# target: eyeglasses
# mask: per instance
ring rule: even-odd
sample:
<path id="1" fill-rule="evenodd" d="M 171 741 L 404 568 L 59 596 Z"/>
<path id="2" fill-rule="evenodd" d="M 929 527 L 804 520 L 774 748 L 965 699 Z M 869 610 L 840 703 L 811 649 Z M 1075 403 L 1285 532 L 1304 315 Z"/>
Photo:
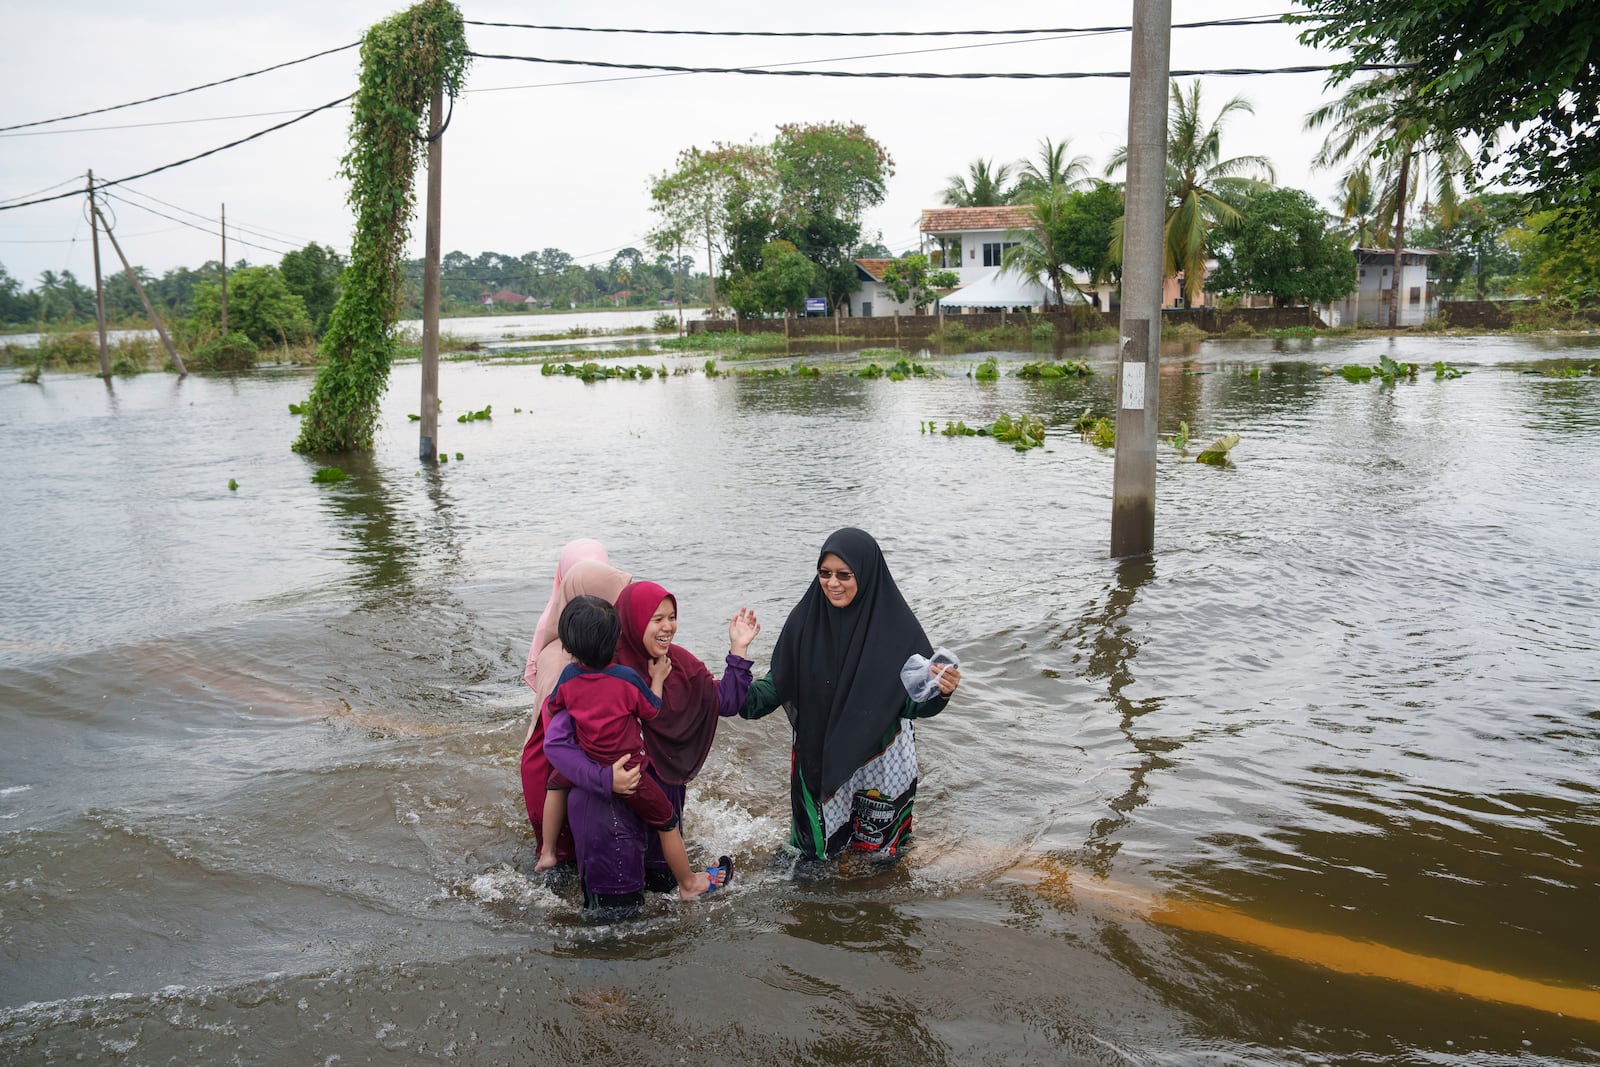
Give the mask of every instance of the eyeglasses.
<path id="1" fill-rule="evenodd" d="M 855 572 L 847 570 L 829 570 L 825 568 L 819 568 L 817 572 L 819 580 L 826 581 L 836 579 L 843 584 L 855 580 Z"/>

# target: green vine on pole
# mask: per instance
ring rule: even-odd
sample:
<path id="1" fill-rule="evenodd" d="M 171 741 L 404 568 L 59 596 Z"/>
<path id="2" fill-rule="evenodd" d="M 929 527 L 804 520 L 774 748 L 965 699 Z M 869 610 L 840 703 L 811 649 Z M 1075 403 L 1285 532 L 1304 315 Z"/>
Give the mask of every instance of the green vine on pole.
<path id="1" fill-rule="evenodd" d="M 361 83 L 352 101 L 351 146 L 341 162 L 341 173 L 352 183 L 347 199 L 357 214 L 350 261 L 343 279 L 343 291 L 330 316 L 322 347 L 324 359 L 305 407 L 305 417 L 294 451 L 321 454 L 372 451 L 380 399 L 386 386 L 395 346 L 394 327 L 399 307 L 402 255 L 409 236 L 415 201 L 415 175 L 427 142 L 429 109 L 433 95 L 443 90 L 452 102 L 461 90 L 468 59 L 463 18 L 458 8 L 447 0 L 426 0 L 369 28 L 361 48 Z"/>

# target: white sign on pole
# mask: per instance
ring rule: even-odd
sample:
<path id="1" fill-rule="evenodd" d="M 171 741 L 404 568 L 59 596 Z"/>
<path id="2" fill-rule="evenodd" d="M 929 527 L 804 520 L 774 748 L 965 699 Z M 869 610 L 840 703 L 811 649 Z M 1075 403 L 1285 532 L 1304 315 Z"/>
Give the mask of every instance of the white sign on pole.
<path id="1" fill-rule="evenodd" d="M 1121 376 L 1121 409 L 1142 410 L 1145 406 L 1146 365 L 1142 362 L 1124 362 L 1120 364 Z"/>

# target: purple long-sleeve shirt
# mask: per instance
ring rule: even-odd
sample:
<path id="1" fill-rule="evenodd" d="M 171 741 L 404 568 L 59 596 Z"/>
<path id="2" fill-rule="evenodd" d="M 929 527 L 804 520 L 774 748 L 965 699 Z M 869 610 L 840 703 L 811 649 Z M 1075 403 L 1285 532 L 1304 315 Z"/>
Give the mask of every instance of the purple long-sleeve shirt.
<path id="1" fill-rule="evenodd" d="M 612 791 L 612 767 L 595 763 L 579 745 L 570 713 L 562 712 L 552 717 L 545 731 L 544 751 L 552 767 L 575 785 L 568 795 L 568 821 L 572 830 L 580 873 L 591 893 L 624 894 L 643 890 L 646 847 L 655 843 L 655 837 Z M 752 661 L 730 654 L 726 658 L 727 667 L 717 685 L 719 716 L 726 717 L 739 714 L 750 686 Z M 686 787 L 662 785 L 681 817 Z"/>

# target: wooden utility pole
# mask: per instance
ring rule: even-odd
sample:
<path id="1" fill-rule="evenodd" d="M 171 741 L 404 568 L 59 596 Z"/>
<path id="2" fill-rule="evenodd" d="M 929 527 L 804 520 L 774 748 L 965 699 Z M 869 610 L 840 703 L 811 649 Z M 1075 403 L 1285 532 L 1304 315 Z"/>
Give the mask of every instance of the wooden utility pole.
<path id="1" fill-rule="evenodd" d="M 442 190 L 442 122 L 444 115 L 443 88 L 433 95 L 430 107 L 424 279 L 423 284 L 423 314 L 421 396 L 419 458 L 423 463 L 436 464 L 438 457 L 438 366 L 440 287 L 440 225 Z"/>
<path id="2" fill-rule="evenodd" d="M 100 366 L 102 378 L 110 379 L 110 369 L 107 338 L 107 328 L 98 237 L 97 208 L 95 202 L 92 169 L 87 171 L 87 187 L 92 235 Z"/>
<path id="3" fill-rule="evenodd" d="M 1122 348 L 1118 376 L 1111 557 L 1148 555 L 1154 548 L 1155 482 L 1165 206 L 1166 137 L 1171 17 L 1171 0 L 1134 0 L 1125 197 L 1123 284 L 1120 331 Z"/>
<path id="4" fill-rule="evenodd" d="M 227 272 L 225 202 L 221 206 L 220 227 L 221 245 L 221 332 L 225 339 L 228 333 L 227 310 Z"/>
<path id="5" fill-rule="evenodd" d="M 116 239 L 112 230 L 96 206 L 94 210 L 123 265 L 125 274 L 140 298 L 143 305 L 171 359 L 175 368 L 181 377 L 186 376 L 187 370 L 168 335 L 160 319 Z"/>

